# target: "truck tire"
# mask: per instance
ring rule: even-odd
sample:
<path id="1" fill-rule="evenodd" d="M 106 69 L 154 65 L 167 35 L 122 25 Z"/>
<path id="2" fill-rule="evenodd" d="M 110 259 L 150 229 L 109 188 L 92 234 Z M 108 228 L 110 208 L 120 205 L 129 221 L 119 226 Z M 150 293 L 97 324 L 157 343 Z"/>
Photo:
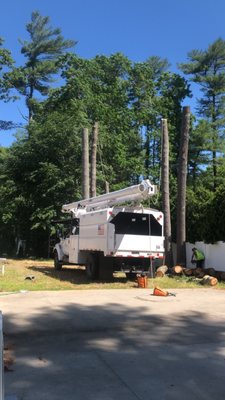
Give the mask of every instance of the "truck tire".
<path id="1" fill-rule="evenodd" d="M 99 274 L 98 258 L 97 255 L 91 254 L 88 257 L 86 267 L 86 274 L 89 279 L 93 280 L 98 278 Z"/>
<path id="2" fill-rule="evenodd" d="M 62 264 L 59 260 L 58 254 L 56 250 L 54 252 L 54 268 L 57 270 L 61 270 L 62 268 Z"/>
<path id="3" fill-rule="evenodd" d="M 99 279 L 105 281 L 112 281 L 113 277 L 113 273 L 115 269 L 114 266 L 114 259 L 109 257 L 104 257 L 104 255 L 102 253 L 99 258 Z"/>
<path id="4" fill-rule="evenodd" d="M 129 271 L 131 272 L 127 272 L 125 273 L 127 280 L 131 281 L 135 281 L 137 277 L 137 273 L 133 272 Z"/>

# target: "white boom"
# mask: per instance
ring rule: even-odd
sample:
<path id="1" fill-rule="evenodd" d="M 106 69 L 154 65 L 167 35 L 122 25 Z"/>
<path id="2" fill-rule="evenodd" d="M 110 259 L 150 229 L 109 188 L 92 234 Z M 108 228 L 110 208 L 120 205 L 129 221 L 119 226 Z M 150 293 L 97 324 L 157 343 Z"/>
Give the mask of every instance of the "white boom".
<path id="1" fill-rule="evenodd" d="M 68 204 L 62 205 L 62 211 L 66 213 L 71 212 L 76 215 L 79 208 L 84 208 L 88 211 L 100 208 L 108 207 L 114 205 L 122 203 L 129 201 L 139 201 L 144 200 L 156 194 L 157 193 L 157 189 L 156 185 L 152 185 L 149 180 L 143 180 L 140 184 L 136 185 L 123 189 L 101 195 L 87 199 L 86 199 Z"/>

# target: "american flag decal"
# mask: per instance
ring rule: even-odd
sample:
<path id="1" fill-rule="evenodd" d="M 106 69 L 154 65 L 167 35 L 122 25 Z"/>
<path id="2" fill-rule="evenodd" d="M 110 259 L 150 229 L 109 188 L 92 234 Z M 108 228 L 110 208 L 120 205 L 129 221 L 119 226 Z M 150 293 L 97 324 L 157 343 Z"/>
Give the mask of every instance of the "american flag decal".
<path id="1" fill-rule="evenodd" d="M 104 235 L 104 225 L 98 225 L 98 235 Z"/>

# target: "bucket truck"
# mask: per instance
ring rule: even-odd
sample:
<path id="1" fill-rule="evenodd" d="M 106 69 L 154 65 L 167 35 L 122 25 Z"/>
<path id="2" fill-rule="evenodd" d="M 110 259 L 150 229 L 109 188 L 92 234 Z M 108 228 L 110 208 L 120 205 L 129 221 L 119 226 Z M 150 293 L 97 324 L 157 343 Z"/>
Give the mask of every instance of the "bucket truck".
<path id="1" fill-rule="evenodd" d="M 63 205 L 62 212 L 71 214 L 71 218 L 63 221 L 69 228 L 67 234 L 54 246 L 54 265 L 57 270 L 61 269 L 63 265 L 74 264 L 86 266 L 87 276 L 91 279 L 99 278 L 104 279 L 111 277 L 114 271 L 123 270 L 127 276 L 131 276 L 130 274 L 149 270 L 153 259 L 163 259 L 164 253 L 163 220 L 163 215 L 160 211 L 150 208 L 144 208 L 140 203 L 156 194 L 157 190 L 156 186 L 151 184 L 149 180 L 144 180 L 139 184 L 123 189 L 68 204 Z"/>

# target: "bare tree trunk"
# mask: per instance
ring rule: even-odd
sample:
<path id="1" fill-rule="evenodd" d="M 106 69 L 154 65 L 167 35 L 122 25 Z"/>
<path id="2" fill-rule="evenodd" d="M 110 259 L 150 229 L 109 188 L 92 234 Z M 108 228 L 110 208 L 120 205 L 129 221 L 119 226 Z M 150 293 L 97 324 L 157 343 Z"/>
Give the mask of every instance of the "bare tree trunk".
<path id="1" fill-rule="evenodd" d="M 107 181 L 105 181 L 105 193 L 109 193 L 109 182 Z"/>
<path id="2" fill-rule="evenodd" d="M 91 197 L 95 197 L 96 195 L 96 166 L 97 150 L 98 134 L 99 126 L 98 122 L 95 122 L 93 128 L 92 133 L 92 137 L 91 156 Z"/>
<path id="3" fill-rule="evenodd" d="M 185 249 L 186 235 L 186 191 L 187 171 L 187 167 L 188 147 L 189 139 L 190 117 L 190 107 L 185 106 L 187 107 L 183 107 L 182 120 L 181 135 L 180 142 L 178 172 L 178 186 L 177 209 L 177 263 L 182 265 L 186 265 L 186 253 Z"/>
<path id="4" fill-rule="evenodd" d="M 82 134 L 82 198 L 85 199 L 89 198 L 90 197 L 89 188 L 89 133 L 87 128 L 84 128 Z"/>
<path id="5" fill-rule="evenodd" d="M 162 201 L 164 217 L 164 224 L 165 246 L 165 263 L 170 269 L 173 265 L 172 243 L 171 234 L 171 224 L 170 201 L 169 178 L 169 137 L 168 132 L 167 119 L 161 119 L 162 143 Z"/>

